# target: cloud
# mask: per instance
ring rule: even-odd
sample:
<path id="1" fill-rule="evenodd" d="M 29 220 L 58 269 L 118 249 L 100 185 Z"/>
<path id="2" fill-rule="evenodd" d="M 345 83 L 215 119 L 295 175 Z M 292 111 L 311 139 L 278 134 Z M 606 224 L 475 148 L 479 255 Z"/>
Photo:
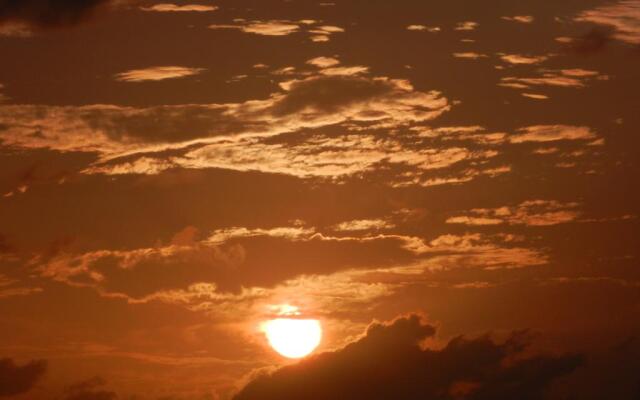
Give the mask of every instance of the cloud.
<path id="1" fill-rule="evenodd" d="M 530 56 L 515 54 L 500 54 L 500 58 L 501 60 L 510 64 L 520 65 L 523 64 L 537 64 L 542 62 L 548 59 L 548 56 Z"/>
<path id="2" fill-rule="evenodd" d="M 17 21 L 9 21 L 5 22 L 0 22 L 0 37 L 4 36 L 7 37 L 13 37 L 24 38 L 32 36 L 33 33 L 29 25 L 23 22 Z"/>
<path id="3" fill-rule="evenodd" d="M 548 226 L 575 221 L 579 217 L 580 213 L 575 209 L 580 205 L 574 202 L 570 203 L 562 203 L 552 200 L 528 200 L 510 208 L 506 206 L 492 209 L 480 208 L 471 210 L 467 215 L 450 217 L 446 222 L 450 224 L 481 225 L 494 225 L 503 224 L 537 226 Z"/>
<path id="4" fill-rule="evenodd" d="M 598 137 L 595 132 L 588 127 L 584 126 L 556 125 L 537 125 L 519 129 L 517 134 L 513 134 L 507 138 L 512 143 L 539 142 L 552 142 L 564 140 L 592 140 Z"/>
<path id="5" fill-rule="evenodd" d="M 578 69 L 563 69 L 561 70 L 545 70 L 541 76 L 524 78 L 520 77 L 503 77 L 498 85 L 500 86 L 518 89 L 528 88 L 532 86 L 546 86 L 570 88 L 581 88 L 585 87 L 587 83 L 593 80 L 608 80 L 610 76 L 598 73 L 597 71 L 590 71 Z M 575 71 L 583 71 L 583 73 L 575 73 Z"/>
<path id="6" fill-rule="evenodd" d="M 140 9 L 144 11 L 161 12 L 208 12 L 217 10 L 219 8 L 217 6 L 192 4 L 179 5 L 168 3 L 162 3 L 147 7 L 141 7 Z"/>
<path id="7" fill-rule="evenodd" d="M 162 80 L 181 78 L 199 74 L 206 70 L 202 68 L 194 68 L 178 66 L 155 66 L 157 67 L 152 67 L 141 69 L 132 70 L 116 74 L 115 79 L 119 81 L 128 82 L 159 81 Z"/>
<path id="8" fill-rule="evenodd" d="M 102 105 L 72 107 L 38 106 L 0 106 L 0 122 L 5 128 L 0 131 L 0 137 L 5 145 L 29 148 L 48 148 L 61 151 L 96 152 L 106 159 L 144 152 L 158 152 L 191 147 L 195 144 L 219 143 L 225 148 L 238 141 L 275 136 L 284 133 L 349 122 L 373 123 L 380 122 L 398 125 L 427 121 L 436 117 L 449 109 L 449 103 L 437 92 L 422 92 L 414 90 L 408 81 L 379 77 L 347 76 L 320 76 L 288 81 L 284 92 L 275 93 L 265 100 L 250 100 L 243 103 L 165 106 L 142 108 Z"/>
<path id="9" fill-rule="evenodd" d="M 3 0 L 0 4 L 0 26 L 9 23 L 20 23 L 37 28 L 50 28 L 74 25 L 81 22 L 87 18 L 100 7 L 111 3 L 111 0 L 67 0 L 61 1 L 39 0 Z"/>
<path id="10" fill-rule="evenodd" d="M 507 21 L 529 24 L 533 22 L 534 22 L 534 17 L 529 15 L 517 15 L 513 16 L 504 16 L 500 18 Z"/>
<path id="11" fill-rule="evenodd" d="M 503 342 L 497 343 L 487 336 L 475 338 L 455 337 L 442 349 L 423 348 L 420 343 L 434 336 L 435 328 L 425 323 L 419 315 L 411 314 L 385 324 L 373 323 L 367 329 L 363 337 L 339 350 L 314 356 L 295 364 L 283 367 L 272 372 L 260 374 L 239 391 L 233 400 L 342 399 L 470 399 L 543 399 L 545 392 L 553 381 L 570 373 L 582 364 L 582 357 L 573 355 L 553 356 L 524 354 L 531 343 L 529 336 L 523 333 L 513 333 Z"/>
<path id="12" fill-rule="evenodd" d="M 425 31 L 433 33 L 438 32 L 441 30 L 439 27 L 428 27 L 430 26 L 415 24 L 417 25 L 408 25 L 406 29 L 410 31 Z"/>
<path id="13" fill-rule="evenodd" d="M 35 293 L 42 292 L 42 289 L 37 287 L 33 287 L 15 286 L 20 282 L 9 278 L 2 274 L 0 274 L 0 299 L 15 296 L 24 296 L 29 295 Z M 3 254 L 2 245 L 2 237 L 0 234 L 0 262 L 2 259 L 2 252 Z"/>
<path id="14" fill-rule="evenodd" d="M 320 68 L 326 68 L 335 66 L 339 64 L 340 62 L 337 58 L 331 57 L 317 57 L 307 61 L 307 64 L 313 65 Z"/>
<path id="15" fill-rule="evenodd" d="M 294 33 L 303 32 L 309 35 L 310 39 L 315 42 L 324 42 L 329 41 L 331 35 L 344 32 L 343 28 L 331 25 L 318 25 L 318 21 L 312 20 L 290 21 L 292 20 L 276 20 L 258 21 L 260 20 L 248 21 L 242 20 L 232 24 L 213 24 L 209 25 L 209 29 L 232 29 L 239 30 L 246 33 L 268 36 L 286 36 Z"/>
<path id="16" fill-rule="evenodd" d="M 466 22 L 462 22 L 458 23 L 454 29 L 457 31 L 472 31 L 476 29 L 480 25 L 476 22 L 472 21 L 464 21 Z"/>
<path id="17" fill-rule="evenodd" d="M 521 93 L 521 95 L 525 97 L 534 99 L 539 100 L 545 100 L 550 98 L 546 95 L 531 93 Z"/>
<path id="18" fill-rule="evenodd" d="M 475 52 L 457 52 L 452 55 L 456 58 L 475 59 L 485 58 L 489 57 L 485 54 L 483 54 Z"/>
<path id="19" fill-rule="evenodd" d="M 330 229 L 349 233 L 332 236 L 304 226 L 264 228 L 231 227 L 216 230 L 203 239 L 198 239 L 198 232 L 189 227 L 175 235 L 170 244 L 155 247 L 112 250 L 108 249 L 77 253 L 65 251 L 52 256 L 42 255 L 32 260 L 30 266 L 41 277 L 64 283 L 70 286 L 92 288 L 102 296 L 120 298 L 135 303 L 157 300 L 185 304 L 189 307 L 206 307 L 215 313 L 233 304 L 241 308 L 246 296 L 271 296 L 285 291 L 301 279 L 315 279 L 316 283 L 329 282 L 336 286 L 334 278 L 341 276 L 349 282 L 355 275 L 389 269 L 402 274 L 421 274 L 433 270 L 446 270 L 454 268 L 477 268 L 490 269 L 527 267 L 546 263 L 546 257 L 536 250 L 514 247 L 499 238 L 484 237 L 480 234 L 442 235 L 430 240 L 418 237 L 376 231 L 380 229 L 389 229 L 390 224 L 374 220 L 354 220 Z M 374 289 L 376 293 L 388 293 L 384 280 L 368 282 L 371 286 L 358 286 L 360 291 Z M 317 281 L 322 274 L 334 276 L 327 281 Z M 327 287 L 318 287 L 319 292 L 332 291 Z"/>
<path id="20" fill-rule="evenodd" d="M 44 374 L 47 368 L 47 363 L 43 360 L 33 360 L 22 366 L 18 365 L 11 358 L 2 358 L 0 361 L 0 397 L 19 395 L 27 392 L 33 388 L 38 381 Z"/>
<path id="21" fill-rule="evenodd" d="M 237 29 L 243 32 L 267 36 L 285 36 L 299 31 L 300 27 L 298 24 L 290 21 L 280 21 L 275 20 L 271 21 L 253 21 L 242 24 L 234 25 L 215 24 L 209 25 L 209 29 Z"/>
<path id="22" fill-rule="evenodd" d="M 346 221 L 336 225 L 333 229 L 337 231 L 355 231 L 372 230 L 389 229 L 395 227 L 395 225 L 385 220 L 379 219 L 365 219 L 363 220 L 358 220 Z"/>
<path id="23" fill-rule="evenodd" d="M 66 389 L 64 400 L 115 400 L 117 397 L 116 393 L 108 390 L 100 388 L 105 385 L 106 381 L 100 377 L 95 377 L 75 384 Z"/>
<path id="24" fill-rule="evenodd" d="M 563 43 L 565 47 L 569 52 L 586 55 L 598 52 L 604 50 L 613 39 L 614 29 L 607 26 L 597 26 L 588 31 L 587 33 L 577 38 L 565 37 L 560 37 L 556 38 L 556 41 Z"/>
<path id="25" fill-rule="evenodd" d="M 588 22 L 605 26 L 613 29 L 612 38 L 631 44 L 640 44 L 640 3 L 636 0 L 625 0 L 615 3 L 609 4 L 582 12 L 576 16 L 575 20 L 581 22 Z M 592 31 L 593 38 L 590 40 L 595 44 L 588 49 L 598 49 L 606 42 L 606 37 L 600 34 L 601 40 L 595 37 L 595 32 L 608 32 L 606 31 Z M 600 41 L 602 45 L 596 45 Z"/>

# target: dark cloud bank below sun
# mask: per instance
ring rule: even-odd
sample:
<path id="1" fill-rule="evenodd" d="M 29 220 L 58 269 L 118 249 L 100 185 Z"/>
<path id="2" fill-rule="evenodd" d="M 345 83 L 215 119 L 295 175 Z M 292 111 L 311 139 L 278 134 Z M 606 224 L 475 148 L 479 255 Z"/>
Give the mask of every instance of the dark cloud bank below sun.
<path id="1" fill-rule="evenodd" d="M 434 336 L 436 330 L 415 313 L 397 319 L 388 324 L 372 323 L 362 338 L 337 351 L 320 354 L 294 365 L 286 366 L 273 372 L 256 377 L 235 396 L 234 400 L 338 399 L 543 399 L 554 381 L 571 373 L 585 363 L 582 355 L 526 355 L 531 341 L 530 335 L 524 332 L 513 332 L 504 342 L 496 342 L 487 335 L 475 338 L 455 337 L 441 349 L 422 348 L 421 342 Z"/>

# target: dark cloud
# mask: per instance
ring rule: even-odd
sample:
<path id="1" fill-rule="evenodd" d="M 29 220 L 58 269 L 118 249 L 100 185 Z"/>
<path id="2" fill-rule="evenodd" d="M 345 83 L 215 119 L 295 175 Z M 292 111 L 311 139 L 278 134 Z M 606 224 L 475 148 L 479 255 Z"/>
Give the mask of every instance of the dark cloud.
<path id="1" fill-rule="evenodd" d="M 10 253 L 14 251 L 14 247 L 10 244 L 6 236 L 1 233 L 0 234 L 0 254 L 6 253 Z"/>
<path id="2" fill-rule="evenodd" d="M 110 0 L 5 0 L 0 0 L 0 23 L 8 21 L 16 21 L 26 23 L 35 27 L 42 28 L 48 28 L 65 26 L 77 24 L 92 14 L 97 8 L 112 1 Z"/>
<path id="3" fill-rule="evenodd" d="M 66 396 L 63 400 L 113 400 L 117 398 L 117 396 L 115 392 L 110 391 L 100 388 L 106 384 L 106 382 L 102 377 L 95 377 L 84 381 L 80 382 L 69 387 L 66 392 Z"/>
<path id="4" fill-rule="evenodd" d="M 29 391 L 44 374 L 47 366 L 46 361 L 42 360 L 34 360 L 22 366 L 16 365 L 12 358 L 4 358 L 0 360 L 0 397 L 11 396 L 21 394 Z"/>
<path id="5" fill-rule="evenodd" d="M 513 333 L 504 343 L 495 343 L 488 335 L 473 339 L 461 337 L 454 338 L 441 350 L 422 349 L 419 343 L 435 334 L 435 328 L 424 323 L 418 314 L 399 318 L 389 324 L 373 323 L 368 329 L 364 337 L 340 350 L 322 354 L 293 365 L 284 367 L 269 375 L 262 375 L 252 381 L 235 396 L 235 400 L 302 399 L 477 399 L 542 399 L 547 389 L 554 380 L 571 372 L 583 362 L 581 356 L 536 356 L 524 357 L 524 351 L 529 345 L 529 335 L 523 332 Z"/>
<path id="6" fill-rule="evenodd" d="M 573 40 L 568 46 L 568 50 L 573 53 L 588 55 L 602 51 L 606 48 L 613 39 L 613 36 L 615 32 L 612 27 L 604 26 L 599 26 L 593 28 L 585 34 Z"/>

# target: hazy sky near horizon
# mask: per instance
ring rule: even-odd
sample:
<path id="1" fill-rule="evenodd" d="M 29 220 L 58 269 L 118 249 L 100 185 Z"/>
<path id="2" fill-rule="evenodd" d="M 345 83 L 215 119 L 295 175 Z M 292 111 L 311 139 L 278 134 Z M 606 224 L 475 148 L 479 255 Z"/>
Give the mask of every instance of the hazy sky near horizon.
<path id="1" fill-rule="evenodd" d="M 221 0 L 209 1 L 85 0 L 0 0 L 0 398 L 81 400 L 146 399 L 453 399 L 637 399 L 640 394 L 640 103 L 640 1 L 636 0 L 424 0 Z M 287 312 L 289 305 L 322 324 L 324 336 L 314 355 L 300 363 L 283 358 L 270 348 L 259 324 Z"/>

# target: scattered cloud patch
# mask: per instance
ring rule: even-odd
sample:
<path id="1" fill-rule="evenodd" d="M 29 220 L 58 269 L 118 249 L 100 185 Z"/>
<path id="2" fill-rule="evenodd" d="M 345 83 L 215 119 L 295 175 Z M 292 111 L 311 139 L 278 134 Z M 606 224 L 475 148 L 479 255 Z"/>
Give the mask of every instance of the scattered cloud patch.
<path id="1" fill-rule="evenodd" d="M 529 24 L 533 22 L 534 22 L 535 18 L 533 16 L 527 15 L 517 15 L 513 16 L 504 16 L 500 18 L 507 21 L 522 23 Z"/>
<path id="2" fill-rule="evenodd" d="M 337 58 L 331 57 L 317 57 L 307 61 L 307 65 L 308 64 L 315 66 L 319 68 L 327 68 L 335 66 L 339 64 L 340 64 L 340 62 Z"/>
<path id="3" fill-rule="evenodd" d="M 577 69 L 564 69 L 560 70 L 545 70 L 541 76 L 537 77 L 503 77 L 498 85 L 500 86 L 518 89 L 528 88 L 538 86 L 545 86 L 569 88 L 583 88 L 590 82 L 594 80 L 605 80 L 609 79 L 608 75 L 601 74 L 596 71 L 592 71 Z"/>
<path id="4" fill-rule="evenodd" d="M 304 32 L 310 35 L 311 40 L 317 42 L 324 42 L 330 40 L 331 35 L 338 33 L 344 32 L 343 28 L 337 26 L 327 25 L 318 25 L 318 21 L 312 20 L 293 21 L 285 20 L 251 21 L 243 21 L 238 21 L 234 24 L 215 24 L 209 25 L 209 29 L 235 29 L 247 33 L 268 36 L 284 36 L 300 32 Z"/>
<path id="5" fill-rule="evenodd" d="M 581 22 L 588 22 L 606 26 L 614 30 L 612 37 L 621 41 L 632 44 L 640 44 L 640 3 L 636 0 L 624 0 L 618 2 L 609 4 L 582 12 L 576 16 L 575 20 Z"/>
<path id="6" fill-rule="evenodd" d="M 357 231 L 374 230 L 389 229 L 395 227 L 395 225 L 385 220 L 379 219 L 365 219 L 363 220 L 355 220 L 343 222 L 334 226 L 333 229 L 337 231 Z"/>
<path id="7" fill-rule="evenodd" d="M 508 138 L 511 143 L 540 142 L 552 142 L 564 140 L 592 140 L 597 138 L 596 134 L 591 128 L 584 126 L 556 125 L 538 125 L 519 129 L 517 134 L 513 134 Z"/>
<path id="8" fill-rule="evenodd" d="M 209 12 L 217 10 L 218 8 L 217 6 L 192 4 L 178 5 L 170 3 L 161 3 L 148 7 L 141 7 L 141 10 L 145 11 L 158 12 Z"/>
<path id="9" fill-rule="evenodd" d="M 406 29 L 410 31 L 424 31 L 434 33 L 441 31 L 441 28 L 436 26 L 429 26 L 417 24 L 413 25 L 409 25 Z"/>
<path id="10" fill-rule="evenodd" d="M 454 29 L 457 31 L 472 31 L 477 29 L 479 25 L 477 22 L 471 21 L 464 21 L 466 22 L 462 22 L 458 23 Z"/>
<path id="11" fill-rule="evenodd" d="M 163 80 L 181 78 L 196 75 L 201 73 L 206 70 L 202 68 L 194 68 L 179 66 L 158 66 L 156 67 L 152 67 L 141 69 L 132 70 L 116 74 L 115 79 L 119 81 L 128 82 L 159 81 Z"/>
<path id="12" fill-rule="evenodd" d="M 537 64 L 547 60 L 549 56 L 533 56 L 514 54 L 499 54 L 501 60 L 507 63 L 517 65 L 527 64 L 528 65 L 533 64 Z"/>
<path id="13" fill-rule="evenodd" d="M 465 215 L 450 217 L 445 221 L 450 224 L 461 224 L 474 226 L 506 224 L 513 225 L 542 226 L 549 226 L 576 221 L 580 214 L 577 210 L 579 203 L 563 203 L 552 200 L 529 200 L 518 205 L 510 207 L 506 206 L 490 209 L 484 208 L 474 209 Z"/>
<path id="14" fill-rule="evenodd" d="M 457 53 L 453 53 L 454 58 L 472 59 L 477 60 L 475 59 L 485 58 L 489 57 L 485 54 L 483 54 L 475 52 L 455 52 Z"/>
<path id="15" fill-rule="evenodd" d="M 549 96 L 541 94 L 531 93 L 523 93 L 521 94 L 524 98 L 525 97 L 537 100 L 544 100 L 549 99 Z"/>

